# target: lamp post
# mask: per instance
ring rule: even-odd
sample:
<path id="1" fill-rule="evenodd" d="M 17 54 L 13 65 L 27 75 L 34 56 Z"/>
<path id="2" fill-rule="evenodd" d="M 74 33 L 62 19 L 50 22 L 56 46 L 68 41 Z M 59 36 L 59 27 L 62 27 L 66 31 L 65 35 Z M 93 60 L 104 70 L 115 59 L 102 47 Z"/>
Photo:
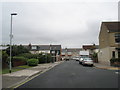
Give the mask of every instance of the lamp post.
<path id="1" fill-rule="evenodd" d="M 13 15 L 17 15 L 17 13 L 11 13 L 11 23 L 10 27 L 11 25 L 10 30 L 10 60 L 9 64 L 10 68 L 9 73 L 11 73 L 12 65 L 11 66 L 11 61 L 12 51 L 12 47 L 11 49 L 13 35 L 12 34 L 12 17 Z"/>

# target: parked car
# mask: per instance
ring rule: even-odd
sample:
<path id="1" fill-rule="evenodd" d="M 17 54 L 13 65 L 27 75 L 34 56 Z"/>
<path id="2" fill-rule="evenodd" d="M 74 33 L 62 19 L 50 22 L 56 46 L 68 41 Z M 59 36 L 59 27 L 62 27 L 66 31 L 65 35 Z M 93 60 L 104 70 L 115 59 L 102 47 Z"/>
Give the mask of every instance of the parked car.
<path id="1" fill-rule="evenodd" d="M 67 57 L 67 58 L 64 59 L 67 61 L 71 60 Z"/>
<path id="2" fill-rule="evenodd" d="M 77 61 L 79 61 L 80 57 L 78 56 L 76 56 L 75 59 Z"/>
<path id="3" fill-rule="evenodd" d="M 82 57 L 80 57 L 79 62 L 79 64 L 82 64 L 82 61 L 85 59 Z"/>
<path id="4" fill-rule="evenodd" d="M 77 61 L 79 61 L 79 57 L 78 56 L 71 58 Z"/>
<path id="5" fill-rule="evenodd" d="M 80 56 L 79 63 L 80 64 L 82 64 L 82 62 L 84 59 L 85 58 L 90 58 L 87 56 Z"/>
<path id="6" fill-rule="evenodd" d="M 82 65 L 88 65 L 93 66 L 93 64 L 94 64 L 92 59 L 90 58 L 84 58 L 82 61 Z"/>
<path id="7" fill-rule="evenodd" d="M 74 60 L 76 60 L 76 57 L 71 58 Z"/>

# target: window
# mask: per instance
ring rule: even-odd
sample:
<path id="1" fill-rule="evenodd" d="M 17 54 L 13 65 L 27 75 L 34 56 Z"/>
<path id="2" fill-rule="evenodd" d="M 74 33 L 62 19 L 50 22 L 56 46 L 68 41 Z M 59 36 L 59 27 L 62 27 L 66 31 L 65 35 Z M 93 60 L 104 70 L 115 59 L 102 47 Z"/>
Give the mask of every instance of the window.
<path id="1" fill-rule="evenodd" d="M 120 33 L 115 33 L 115 41 L 116 43 L 120 43 Z"/>
<path id="2" fill-rule="evenodd" d="M 120 58 L 120 51 L 118 51 L 118 58 Z"/>
<path id="3" fill-rule="evenodd" d="M 115 58 L 115 51 L 112 51 L 112 57 Z"/>
<path id="4" fill-rule="evenodd" d="M 37 49 L 37 46 L 32 46 L 32 49 Z"/>

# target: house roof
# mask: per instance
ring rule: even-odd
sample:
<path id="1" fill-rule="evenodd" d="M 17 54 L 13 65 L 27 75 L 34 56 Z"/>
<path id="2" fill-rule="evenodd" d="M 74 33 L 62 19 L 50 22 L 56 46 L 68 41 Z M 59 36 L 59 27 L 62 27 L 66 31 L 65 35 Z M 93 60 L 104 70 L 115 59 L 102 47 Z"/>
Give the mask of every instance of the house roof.
<path id="1" fill-rule="evenodd" d="M 51 45 L 51 50 L 61 50 L 61 45 Z M 50 45 L 49 44 L 49 46 L 50 46 Z"/>
<path id="2" fill-rule="evenodd" d="M 83 45 L 83 49 L 93 49 L 93 45 Z"/>
<path id="3" fill-rule="evenodd" d="M 49 50 L 50 49 L 50 45 L 39 45 L 39 50 Z"/>
<path id="4" fill-rule="evenodd" d="M 120 32 L 120 22 L 102 22 L 102 24 L 103 24 L 108 28 L 109 32 Z"/>
<path id="5" fill-rule="evenodd" d="M 51 46 L 51 50 L 61 50 L 61 45 L 30 45 L 32 47 L 37 47 L 32 49 L 32 48 L 30 49 L 34 51 L 35 50 L 50 50 L 50 46 Z M 27 46 L 28 48 L 29 46 L 29 45 Z"/>
<path id="6" fill-rule="evenodd" d="M 67 48 L 67 53 L 68 52 L 74 52 L 82 50 L 82 48 Z M 65 52 L 66 50 L 66 49 L 62 49 L 62 52 Z"/>
<path id="7" fill-rule="evenodd" d="M 99 46 L 97 45 L 83 45 L 83 49 L 98 49 Z"/>

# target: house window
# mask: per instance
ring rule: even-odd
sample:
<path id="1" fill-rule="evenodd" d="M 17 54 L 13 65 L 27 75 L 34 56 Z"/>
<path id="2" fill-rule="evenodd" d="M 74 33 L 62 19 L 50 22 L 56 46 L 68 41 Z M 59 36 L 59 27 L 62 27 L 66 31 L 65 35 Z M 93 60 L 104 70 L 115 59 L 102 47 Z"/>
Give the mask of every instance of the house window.
<path id="1" fill-rule="evenodd" d="M 37 46 L 32 46 L 32 49 L 37 49 Z"/>
<path id="2" fill-rule="evenodd" d="M 115 51 L 112 51 L 112 57 L 115 58 Z"/>
<path id="3" fill-rule="evenodd" d="M 116 43 L 120 43 L 120 33 L 115 33 L 115 41 Z"/>

